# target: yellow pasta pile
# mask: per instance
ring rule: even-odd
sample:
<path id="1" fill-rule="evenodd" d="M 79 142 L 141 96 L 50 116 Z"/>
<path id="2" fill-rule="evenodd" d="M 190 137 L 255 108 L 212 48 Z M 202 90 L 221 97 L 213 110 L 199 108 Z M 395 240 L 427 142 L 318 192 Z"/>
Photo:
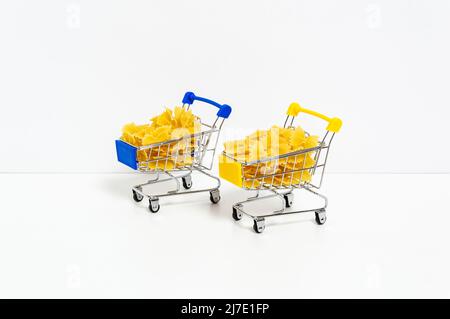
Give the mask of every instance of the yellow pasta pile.
<path id="1" fill-rule="evenodd" d="M 268 130 L 259 130 L 246 137 L 242 140 L 230 141 L 224 144 L 225 152 L 240 161 L 250 162 L 278 156 L 305 149 L 313 148 L 318 146 L 318 137 L 307 135 L 303 129 L 299 126 L 295 128 L 282 128 L 277 126 L 273 126 Z M 276 186 L 288 186 L 302 182 L 307 182 L 311 181 L 311 175 L 308 169 L 315 165 L 315 160 L 313 159 L 314 151 L 298 155 L 294 155 L 250 165 L 244 166 L 244 186 L 248 188 L 257 188 L 264 184 L 270 184 Z"/>
<path id="2" fill-rule="evenodd" d="M 161 114 L 151 119 L 149 124 L 137 125 L 134 123 L 127 124 L 123 127 L 121 139 L 126 142 L 136 147 L 151 145 L 188 136 L 195 133 L 199 132 L 201 124 L 199 118 L 192 114 L 192 110 L 186 110 L 181 107 L 176 107 L 172 110 L 168 108 Z M 177 167 L 191 166 L 193 160 L 192 156 L 195 143 L 194 138 L 183 138 L 183 139 L 162 145 L 158 145 L 137 151 L 137 158 L 140 163 L 140 167 L 147 164 L 149 169 L 171 170 Z"/>

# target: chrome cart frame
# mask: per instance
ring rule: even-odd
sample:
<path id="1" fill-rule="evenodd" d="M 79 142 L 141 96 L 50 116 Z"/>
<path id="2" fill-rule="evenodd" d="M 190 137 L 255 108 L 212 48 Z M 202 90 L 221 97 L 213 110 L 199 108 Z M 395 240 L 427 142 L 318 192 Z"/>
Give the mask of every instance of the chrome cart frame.
<path id="1" fill-rule="evenodd" d="M 212 105 L 218 108 L 217 116 L 212 124 L 203 123 L 197 116 L 201 130 L 192 134 L 188 134 L 182 137 L 140 147 L 136 147 L 121 140 L 116 140 L 116 145 L 118 160 L 128 166 L 141 172 L 155 174 L 154 178 L 145 183 L 139 184 L 132 187 L 133 199 L 137 202 L 141 202 L 145 196 L 149 201 L 149 210 L 153 213 L 159 212 L 160 207 L 159 198 L 164 197 L 205 192 L 209 192 L 211 202 L 215 204 L 221 200 L 219 188 L 221 184 L 220 179 L 206 172 L 211 170 L 218 142 L 219 135 L 224 122 L 229 116 L 231 112 L 231 107 L 225 104 L 221 105 L 211 100 L 197 96 L 191 92 L 187 92 L 182 100 L 183 108 L 189 109 L 194 101 L 201 101 Z M 193 185 L 192 176 L 194 172 L 205 175 L 214 182 L 213 186 L 207 188 L 191 189 Z M 144 190 L 144 187 L 171 181 L 175 187 L 167 192 L 153 192 L 149 193 Z"/>
<path id="2" fill-rule="evenodd" d="M 223 151 L 224 160 L 239 163 L 241 168 L 242 189 L 257 191 L 255 195 L 233 205 L 232 217 L 238 222 L 244 214 L 254 220 L 253 230 L 258 233 L 264 232 L 266 218 L 283 215 L 314 212 L 317 224 L 321 225 L 326 222 L 326 210 L 328 203 L 327 197 L 317 191 L 321 187 L 330 147 L 336 132 L 338 132 L 342 124 L 341 120 L 337 118 L 329 118 L 319 113 L 302 108 L 296 103 L 292 103 L 288 110 L 288 114 L 283 127 L 293 129 L 293 122 L 298 113 L 302 112 L 322 118 L 329 123 L 325 135 L 321 138 L 317 147 L 310 148 L 249 162 L 236 159 Z M 288 210 L 293 204 L 295 189 L 303 189 L 323 200 L 323 205 L 314 208 L 301 210 Z M 278 198 L 280 205 L 279 209 L 271 212 L 255 215 L 248 212 L 244 207 L 248 203 L 269 198 Z M 314 159 L 314 164 L 307 165 L 307 155 Z M 255 173 L 251 176 L 245 173 L 248 168 L 252 168 Z M 261 197 L 262 192 L 270 193 Z"/>

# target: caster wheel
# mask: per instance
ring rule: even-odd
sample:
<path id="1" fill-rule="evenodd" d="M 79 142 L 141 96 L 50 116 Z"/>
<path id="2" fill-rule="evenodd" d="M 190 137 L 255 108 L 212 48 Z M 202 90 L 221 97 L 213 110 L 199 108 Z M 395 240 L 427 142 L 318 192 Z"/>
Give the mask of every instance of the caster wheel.
<path id="1" fill-rule="evenodd" d="M 326 221 L 327 219 L 325 211 L 316 211 L 315 214 L 315 220 L 318 225 L 323 225 Z"/>
<path id="2" fill-rule="evenodd" d="M 190 189 L 192 186 L 192 179 L 190 175 L 183 177 L 182 178 L 182 184 L 185 189 Z"/>
<path id="3" fill-rule="evenodd" d="M 214 191 L 210 191 L 210 200 L 213 204 L 217 204 L 220 200 L 221 199 L 219 190 L 212 190 Z"/>
<path id="4" fill-rule="evenodd" d="M 149 203 L 149 209 L 152 213 L 156 213 L 158 212 L 160 208 L 159 201 L 157 200 L 150 200 Z"/>
<path id="5" fill-rule="evenodd" d="M 292 206 L 293 204 L 293 197 L 294 197 L 293 193 L 288 193 L 283 196 L 285 201 L 286 208 L 288 208 Z"/>
<path id="6" fill-rule="evenodd" d="M 242 219 L 242 213 L 239 211 L 234 207 L 233 208 L 232 216 L 234 220 L 238 221 Z"/>
<path id="7" fill-rule="evenodd" d="M 253 228 L 256 233 L 262 233 L 264 231 L 265 227 L 265 225 L 264 220 L 258 220 L 260 221 L 254 220 L 254 223 Z"/>
<path id="8" fill-rule="evenodd" d="M 134 201 L 138 202 L 142 201 L 144 196 L 138 193 L 134 190 L 131 192 L 133 193 L 133 197 Z"/>

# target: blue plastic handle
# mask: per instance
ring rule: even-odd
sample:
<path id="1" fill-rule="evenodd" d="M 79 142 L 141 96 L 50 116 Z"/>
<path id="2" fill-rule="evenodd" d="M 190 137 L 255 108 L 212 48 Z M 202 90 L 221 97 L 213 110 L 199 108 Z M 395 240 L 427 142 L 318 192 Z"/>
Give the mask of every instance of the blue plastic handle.
<path id="1" fill-rule="evenodd" d="M 204 102 L 212 105 L 218 108 L 219 108 L 219 110 L 217 114 L 218 117 L 224 118 L 228 118 L 231 113 L 232 109 L 229 105 L 225 104 L 222 105 L 216 102 L 209 99 L 197 96 L 192 92 L 186 92 L 183 98 L 182 103 L 192 105 L 195 100 Z"/>

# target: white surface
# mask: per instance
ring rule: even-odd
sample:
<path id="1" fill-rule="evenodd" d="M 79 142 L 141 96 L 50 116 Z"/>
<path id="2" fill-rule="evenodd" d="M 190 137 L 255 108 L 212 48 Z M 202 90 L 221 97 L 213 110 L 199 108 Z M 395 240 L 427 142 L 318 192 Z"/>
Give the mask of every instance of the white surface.
<path id="1" fill-rule="evenodd" d="M 121 126 L 129 121 L 144 122 L 167 106 L 178 104 L 185 91 L 190 90 L 233 106 L 234 111 L 226 126 L 226 135 L 282 123 L 286 107 L 294 100 L 331 116 L 339 116 L 345 122 L 328 169 L 337 172 L 449 172 L 450 154 L 442 144 L 448 134 L 449 103 L 450 45 L 448 41 L 450 2 L 446 0 L 319 0 L 212 1 L 204 0 L 169 1 L 57 0 L 17 0 L 0 2 L 0 86 L 2 90 L 0 97 L 0 134 L 3 138 L 0 150 L 0 171 L 117 172 L 113 141 L 119 134 Z M 432 150 L 429 157 L 418 153 L 418 148 Z"/>
<path id="2" fill-rule="evenodd" d="M 0 179 L 2 202 L 0 220 L 0 297 L 178 297 L 183 298 L 330 297 L 450 297 L 449 212 L 448 206 L 450 175 L 424 175 L 328 174 L 323 192 L 329 195 L 328 222 L 322 226 L 315 225 L 312 215 L 273 220 L 263 234 L 254 234 L 247 218 L 238 223 L 231 219 L 231 204 L 245 197 L 245 192 L 226 183 L 222 187 L 222 201 L 216 206 L 211 205 L 206 194 L 164 200 L 159 214 L 150 214 L 144 205 L 135 204 L 130 197 L 130 186 L 142 180 L 143 176 L 127 174 L 1 174 Z M 296 194 L 297 204 L 303 196 Z"/>

